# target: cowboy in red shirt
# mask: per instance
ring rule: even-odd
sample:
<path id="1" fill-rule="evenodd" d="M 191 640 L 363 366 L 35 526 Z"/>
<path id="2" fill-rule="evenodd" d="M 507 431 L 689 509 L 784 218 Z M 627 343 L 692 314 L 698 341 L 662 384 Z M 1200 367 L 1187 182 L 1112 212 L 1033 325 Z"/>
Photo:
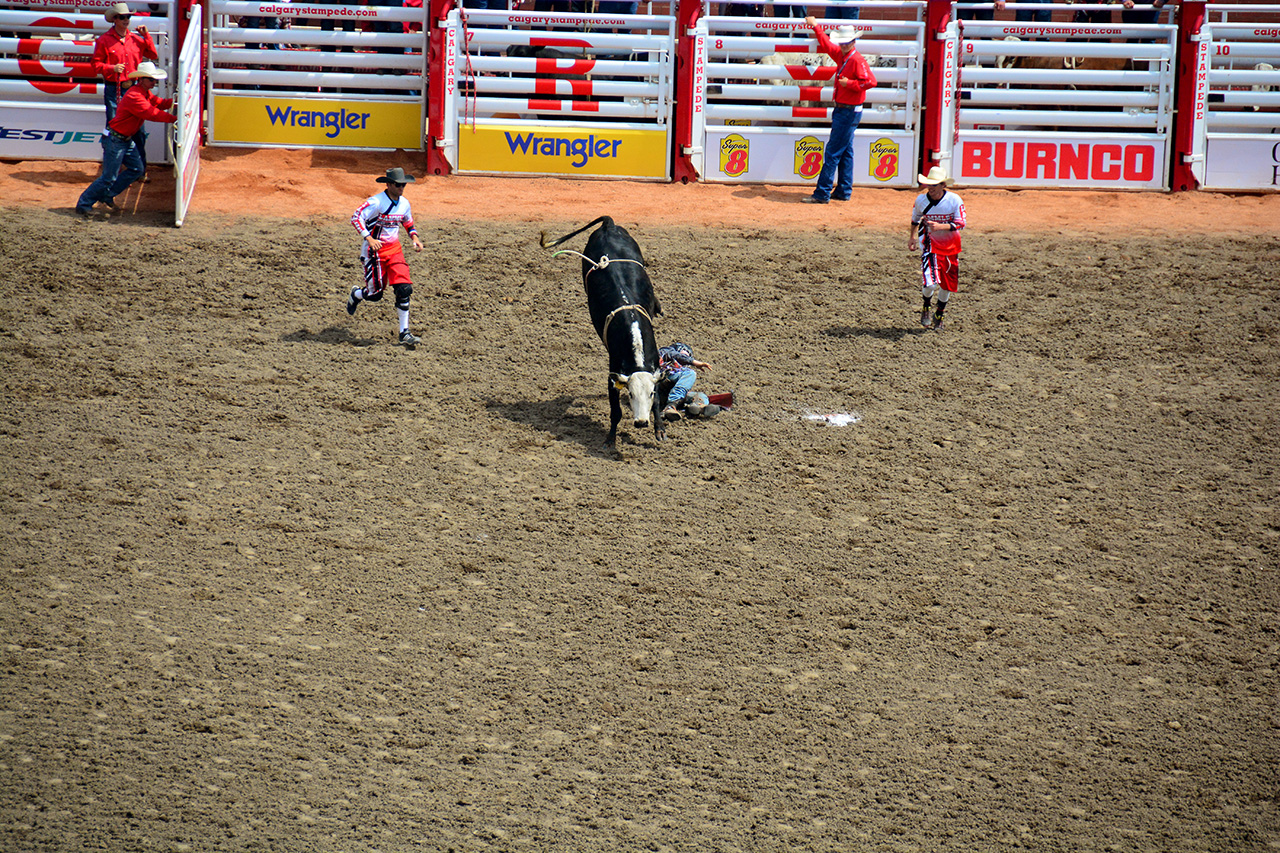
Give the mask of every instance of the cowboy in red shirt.
<path id="1" fill-rule="evenodd" d="M 90 216 L 96 203 L 104 203 L 113 212 L 121 211 L 113 199 L 145 173 L 145 133 L 142 129 L 145 121 L 175 123 L 178 117 L 169 111 L 173 105 L 172 99 L 163 99 L 151 94 L 156 82 L 167 78 L 167 73 L 158 69 L 151 61 L 143 61 L 129 76 L 135 83 L 120 100 L 116 114 L 109 122 L 102 143 L 104 151 L 102 171 L 98 178 L 83 192 L 76 206 L 76 212 L 86 218 Z"/>
<path id="2" fill-rule="evenodd" d="M 114 26 L 96 40 L 92 60 L 94 71 L 104 79 L 104 102 L 107 120 L 111 120 L 115 114 L 120 97 L 129 86 L 129 76 L 145 58 L 154 61 L 159 59 L 155 44 L 146 27 L 140 25 L 135 32 L 130 32 L 129 25 L 132 15 L 126 3 L 118 2 L 105 15 L 105 19 Z"/>
<path id="3" fill-rule="evenodd" d="M 868 91 L 876 86 L 878 81 L 865 58 L 857 49 L 855 43 L 864 31 L 848 26 L 841 26 L 830 37 L 813 16 L 807 16 L 804 21 L 812 28 L 821 50 L 832 59 L 836 67 L 832 80 L 835 105 L 832 112 L 831 129 L 824 151 L 822 167 L 812 194 L 803 198 L 803 202 L 825 204 L 831 199 L 846 201 L 851 197 L 853 181 L 853 136 L 860 122 Z"/>

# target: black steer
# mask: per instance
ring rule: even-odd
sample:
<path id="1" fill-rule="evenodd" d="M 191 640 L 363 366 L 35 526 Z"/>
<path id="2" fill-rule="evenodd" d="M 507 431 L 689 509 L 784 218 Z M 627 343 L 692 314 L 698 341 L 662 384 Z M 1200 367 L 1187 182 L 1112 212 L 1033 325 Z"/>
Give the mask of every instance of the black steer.
<path id="1" fill-rule="evenodd" d="M 644 427 L 653 421 L 656 441 L 666 437 L 660 413 L 665 406 L 665 388 L 658 365 L 658 353 L 652 319 L 661 313 L 639 246 L 625 229 L 616 225 L 610 217 L 604 216 L 549 244 L 544 233 L 540 244 L 545 248 L 553 248 L 596 225 L 601 226 L 590 235 L 582 257 L 583 280 L 592 322 L 609 354 L 609 392 L 611 411 L 611 427 L 605 443 L 611 448 L 615 445 L 618 426 L 622 416 L 620 391 L 626 388 L 636 427 Z"/>

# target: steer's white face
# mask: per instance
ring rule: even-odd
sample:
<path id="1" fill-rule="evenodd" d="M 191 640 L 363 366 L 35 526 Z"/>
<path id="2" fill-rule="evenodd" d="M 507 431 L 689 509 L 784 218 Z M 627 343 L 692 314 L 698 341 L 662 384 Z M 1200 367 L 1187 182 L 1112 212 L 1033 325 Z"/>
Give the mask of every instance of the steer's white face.
<path id="1" fill-rule="evenodd" d="M 652 414 L 657 383 L 660 378 L 660 373 L 650 373 L 646 371 L 638 371 L 629 375 L 616 375 L 615 384 L 620 391 L 625 387 L 633 413 L 633 419 L 635 427 L 644 427 L 648 425 Z M 630 325 L 630 336 L 633 349 L 632 363 L 644 365 L 644 337 L 639 323 L 633 320 Z"/>
<path id="2" fill-rule="evenodd" d="M 652 412 L 654 396 L 656 391 L 657 375 L 642 370 L 625 377 L 620 377 L 626 384 L 635 426 L 640 427 L 648 426 Z"/>

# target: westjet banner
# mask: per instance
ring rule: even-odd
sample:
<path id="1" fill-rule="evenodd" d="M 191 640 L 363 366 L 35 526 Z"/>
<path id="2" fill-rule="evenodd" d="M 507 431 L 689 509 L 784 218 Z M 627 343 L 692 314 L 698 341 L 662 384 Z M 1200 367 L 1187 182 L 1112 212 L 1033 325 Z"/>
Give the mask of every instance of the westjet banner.
<path id="1" fill-rule="evenodd" d="M 663 129 L 651 130 L 610 127 L 603 125 L 587 127 L 547 127 L 498 125 L 462 126 L 459 132 L 459 172 L 479 172 L 649 179 L 665 179 L 668 174 L 667 132 Z"/>
<path id="2" fill-rule="evenodd" d="M 422 146 L 423 130 L 420 103 L 359 101 L 348 99 L 336 100 L 233 96 L 214 94 L 218 141 L 223 142 L 304 147 L 370 148 L 419 150 Z"/>
<path id="3" fill-rule="evenodd" d="M 58 109 L 46 104 L 9 102 L 0 104 L 0 156 L 15 159 L 55 159 L 101 161 L 103 154 L 101 140 L 104 132 L 105 116 L 101 102 L 90 107 L 70 106 Z M 165 137 L 168 128 L 149 122 L 145 128 L 148 132 L 146 150 L 148 163 L 166 162 Z"/>

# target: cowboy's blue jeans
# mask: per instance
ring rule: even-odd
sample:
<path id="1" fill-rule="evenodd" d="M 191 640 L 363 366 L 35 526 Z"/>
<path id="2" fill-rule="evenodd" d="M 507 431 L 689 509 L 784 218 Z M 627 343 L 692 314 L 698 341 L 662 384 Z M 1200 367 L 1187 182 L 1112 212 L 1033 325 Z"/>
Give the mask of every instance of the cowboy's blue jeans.
<path id="1" fill-rule="evenodd" d="M 145 162 L 141 151 L 134 138 L 122 140 L 113 135 L 107 134 L 102 137 L 103 155 L 103 162 L 101 174 L 82 194 L 77 203 L 77 209 L 86 210 L 92 208 L 93 204 L 100 201 L 112 201 L 114 197 L 143 175 L 145 168 Z"/>
<path id="2" fill-rule="evenodd" d="M 113 119 L 117 110 L 118 103 L 124 92 L 123 85 L 119 82 L 104 82 L 103 85 L 105 115 L 107 124 Z"/>
<path id="3" fill-rule="evenodd" d="M 860 122 L 863 107 L 859 105 L 855 107 L 849 106 L 837 106 L 833 109 L 830 135 L 824 151 L 822 167 L 813 194 L 814 198 L 825 201 L 832 197 L 834 183 L 836 197 L 846 199 L 851 196 L 853 181 L 853 135 Z"/>
<path id="4" fill-rule="evenodd" d="M 690 368 L 685 368 L 671 375 L 675 382 L 668 395 L 668 405 L 674 405 L 682 401 L 689 392 L 697 378 L 696 372 Z"/>

